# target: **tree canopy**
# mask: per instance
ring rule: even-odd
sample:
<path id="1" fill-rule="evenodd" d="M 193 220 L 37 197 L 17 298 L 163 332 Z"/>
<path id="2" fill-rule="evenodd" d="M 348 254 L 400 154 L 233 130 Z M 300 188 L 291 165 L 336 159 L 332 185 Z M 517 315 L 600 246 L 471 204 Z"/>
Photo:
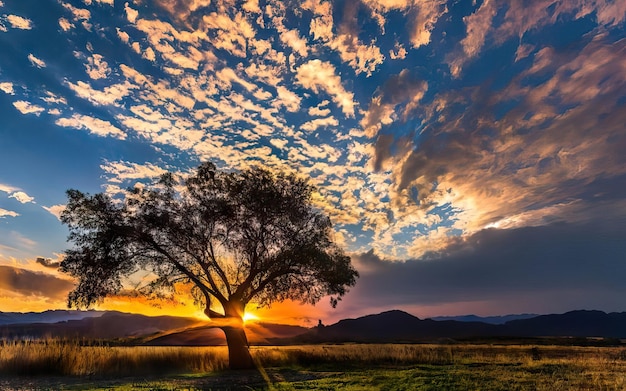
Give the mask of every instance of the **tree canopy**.
<path id="1" fill-rule="evenodd" d="M 77 278 L 77 285 L 69 296 L 69 306 L 87 307 L 110 295 L 119 293 L 125 286 L 124 280 L 140 271 L 147 272 L 146 283 L 136 288 L 145 293 L 168 296 L 176 294 L 179 287 L 189 286 L 196 301 L 210 318 L 241 318 L 248 303 L 253 302 L 259 306 L 269 306 L 274 302 L 289 299 L 313 304 L 329 295 L 333 307 L 356 281 L 358 274 L 351 264 L 350 259 L 334 241 L 331 220 L 312 204 L 313 185 L 293 174 L 274 173 L 262 168 L 228 172 L 218 170 L 212 163 L 204 163 L 191 175 L 183 179 L 169 173 L 164 175 L 153 186 L 133 187 L 122 201 L 102 193 L 91 195 L 75 190 L 67 190 L 68 202 L 61 221 L 69 227 L 69 241 L 73 243 L 61 264 L 61 270 Z"/>

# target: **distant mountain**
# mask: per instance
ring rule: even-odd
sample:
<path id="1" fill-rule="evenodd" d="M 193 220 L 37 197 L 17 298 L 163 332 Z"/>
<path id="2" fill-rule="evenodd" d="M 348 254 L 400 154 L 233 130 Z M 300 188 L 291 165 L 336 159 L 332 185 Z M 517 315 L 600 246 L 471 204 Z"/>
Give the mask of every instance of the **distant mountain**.
<path id="1" fill-rule="evenodd" d="M 421 320 L 414 316 L 399 310 L 393 310 L 374 315 L 370 315 L 354 319 L 347 319 L 329 326 L 317 327 L 306 333 L 292 338 L 290 342 L 303 343 L 334 342 L 416 342 L 444 338 L 465 338 L 477 336 L 498 335 L 499 331 L 498 326 L 477 322 L 437 321 L 430 319 Z"/>
<path id="2" fill-rule="evenodd" d="M 47 338 L 77 338 L 100 339 L 111 339 L 135 337 L 158 333 L 169 330 L 190 327 L 199 323 L 198 319 L 167 316 L 152 317 L 136 314 L 132 314 L 110 311 L 98 316 L 67 320 L 55 323 L 45 323 L 39 322 L 31 323 L 7 324 L 0 326 L 0 337 L 4 339 L 17 339 L 30 338 L 34 339 Z"/>
<path id="3" fill-rule="evenodd" d="M 479 322 L 491 324 L 503 324 L 509 321 L 522 319 L 526 319 L 533 318 L 539 316 L 538 314 L 515 314 L 500 316 L 494 316 L 482 317 L 474 315 L 450 316 L 445 316 L 433 317 L 429 319 L 440 321 L 445 321 L 450 320 L 464 322 Z"/>
<path id="4" fill-rule="evenodd" d="M 579 310 L 557 315 L 544 315 L 529 319 L 517 320 L 507 322 L 504 326 L 506 331 L 509 335 L 522 336 L 560 336 L 583 337 L 601 337 L 626 338 L 626 313 L 607 313 L 600 311 L 593 311 Z"/>
<path id="5" fill-rule="evenodd" d="M 403 311 L 393 310 L 374 315 L 370 315 L 354 319 L 347 319 L 329 326 L 317 327 L 306 333 L 281 341 L 285 343 L 360 342 L 377 342 L 381 343 L 402 342 L 419 342 L 443 339 L 464 339 L 498 337 L 510 337 L 514 338 L 525 337 L 587 337 L 626 338 L 626 313 L 606 313 L 599 311 L 575 311 L 557 315 L 547 315 L 509 321 L 503 324 L 490 324 L 482 322 L 447 320 L 420 319 Z"/>
<path id="6" fill-rule="evenodd" d="M 197 319 L 171 316 L 149 316 L 111 311 L 97 312 L 63 311 L 46 311 L 46 313 L 13 314 L 4 318 L 6 323 L 0 325 L 0 338 L 5 339 L 79 338 L 94 339 L 125 339 L 138 344 L 173 346 L 186 346 L 225 345 L 225 336 L 221 330 L 213 327 L 209 323 Z M 245 326 L 250 343 L 257 344 L 270 344 L 273 339 L 289 338 L 310 330 L 305 327 L 264 323 L 250 323 Z M 60 322 L 52 323 L 54 319 L 64 319 Z M 80 318 L 80 315 L 93 315 Z"/>
<path id="7" fill-rule="evenodd" d="M 256 345 L 277 344 L 313 343 L 364 342 L 368 343 L 421 342 L 491 338 L 582 337 L 626 338 L 626 313 L 606 313 L 599 311 L 576 311 L 555 315 L 543 315 L 525 319 L 510 320 L 503 324 L 491 324 L 482 322 L 447 320 L 420 319 L 403 311 L 393 310 L 378 314 L 343 320 L 328 326 L 320 326 L 309 329 L 303 327 L 265 323 L 246 323 L 246 330 L 250 343 Z M 122 339 L 131 343 L 153 345 L 196 345 L 221 345 L 225 343 L 223 333 L 207 322 L 192 318 L 165 316 L 154 317 L 112 311 L 103 313 L 89 312 L 86 317 L 51 323 L 52 319 L 82 316 L 85 312 L 60 312 L 50 311 L 46 313 L 13 315 L 2 313 L 4 322 L 20 322 L 0 324 L 0 339 L 76 338 L 85 339 Z M 27 319 L 44 319 L 47 323 L 40 321 L 25 324 Z"/>
<path id="8" fill-rule="evenodd" d="M 91 310 L 87 311 L 73 310 L 49 310 L 42 312 L 29 312 L 25 313 L 17 312 L 0 312 L 0 325 L 35 323 L 54 323 L 71 320 L 78 320 L 86 318 L 102 316 L 106 311 L 97 311 Z"/>

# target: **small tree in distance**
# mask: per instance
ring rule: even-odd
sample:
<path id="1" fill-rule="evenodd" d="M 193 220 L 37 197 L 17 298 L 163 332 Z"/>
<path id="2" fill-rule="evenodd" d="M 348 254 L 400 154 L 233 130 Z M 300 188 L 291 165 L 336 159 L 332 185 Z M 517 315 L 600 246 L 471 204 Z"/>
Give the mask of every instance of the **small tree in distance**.
<path id="1" fill-rule="evenodd" d="M 257 168 L 236 172 L 221 172 L 211 163 L 204 163 L 188 178 L 179 181 L 173 174 L 165 174 L 154 186 L 133 189 L 123 201 L 115 201 L 105 194 L 88 195 L 76 190 L 67 190 L 68 204 L 61 218 L 70 230 L 68 241 L 73 243 L 61 265 L 61 270 L 75 277 L 78 282 L 68 299 L 69 306 L 88 307 L 108 296 L 118 293 L 124 288 L 123 279 L 143 270 L 148 273 L 148 283 L 137 289 L 146 293 L 171 296 L 176 294 L 181 286 L 189 286 L 195 299 L 204 309 L 204 313 L 224 331 L 228 343 L 230 369 L 253 368 L 242 320 L 247 304 L 252 301 L 260 307 L 289 299 L 313 304 L 329 294 L 333 307 L 356 281 L 358 274 L 351 264 L 350 259 L 333 241 L 330 219 L 310 203 L 314 187 L 292 174 L 279 173 L 275 175 L 265 169 Z"/>

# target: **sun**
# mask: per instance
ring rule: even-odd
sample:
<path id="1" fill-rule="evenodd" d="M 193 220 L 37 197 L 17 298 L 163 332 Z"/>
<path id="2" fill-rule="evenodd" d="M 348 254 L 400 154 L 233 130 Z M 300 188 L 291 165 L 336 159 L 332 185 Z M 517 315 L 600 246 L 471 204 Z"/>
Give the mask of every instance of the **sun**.
<path id="1" fill-rule="evenodd" d="M 246 312 L 243 317 L 244 324 L 246 322 L 259 320 L 259 317 L 254 314 L 250 312 Z"/>

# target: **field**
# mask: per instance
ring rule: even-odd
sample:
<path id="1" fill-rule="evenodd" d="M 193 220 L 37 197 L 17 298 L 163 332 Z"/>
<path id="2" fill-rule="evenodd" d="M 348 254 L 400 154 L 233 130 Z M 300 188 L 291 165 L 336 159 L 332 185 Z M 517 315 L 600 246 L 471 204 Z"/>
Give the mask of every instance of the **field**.
<path id="1" fill-rule="evenodd" d="M 259 369 L 255 371 L 227 371 L 227 350 L 223 347 L 138 347 L 82 346 L 76 342 L 47 341 L 43 342 L 17 342 L 0 345 L 0 389 L 7 390 L 63 389 L 68 390 L 293 390 L 585 390 L 626 390 L 626 348 L 604 347 L 462 345 L 369 345 L 363 344 L 267 347 L 253 347 L 252 352 Z"/>

